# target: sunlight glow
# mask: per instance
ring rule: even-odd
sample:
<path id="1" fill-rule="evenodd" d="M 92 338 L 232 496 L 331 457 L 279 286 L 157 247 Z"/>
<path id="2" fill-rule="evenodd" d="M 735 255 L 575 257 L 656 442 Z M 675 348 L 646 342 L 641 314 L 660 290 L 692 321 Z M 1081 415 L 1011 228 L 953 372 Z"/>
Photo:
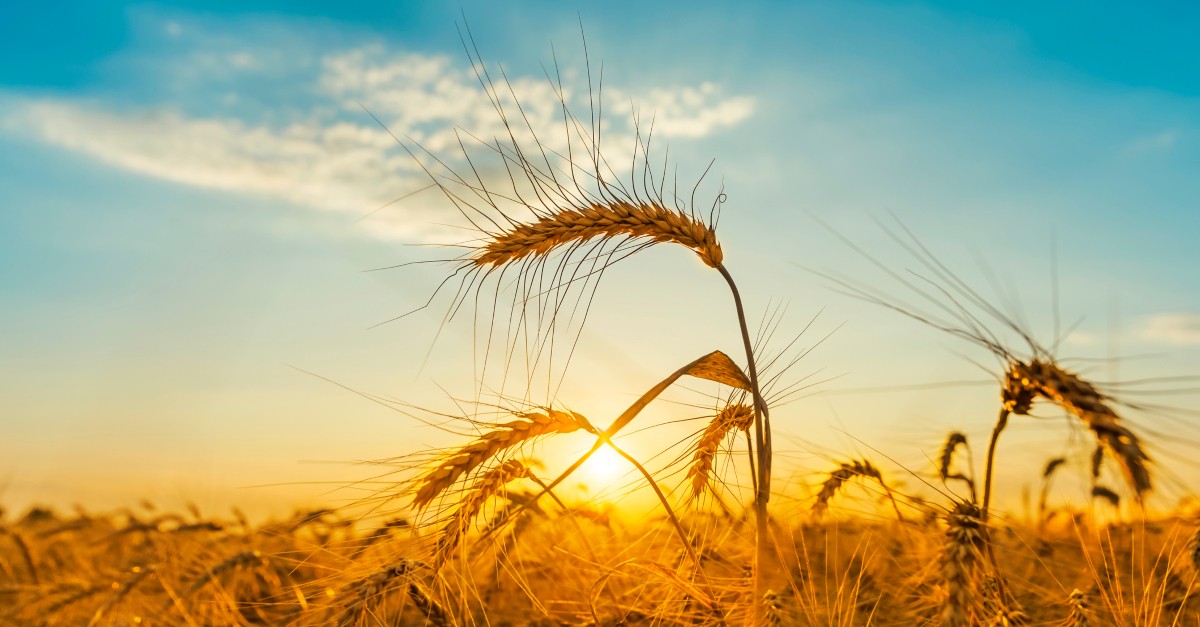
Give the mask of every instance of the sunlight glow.
<path id="1" fill-rule="evenodd" d="M 584 471 L 585 483 L 595 490 L 607 488 L 620 476 L 633 469 L 632 465 L 609 447 L 605 446 L 596 451 L 580 469 Z"/>

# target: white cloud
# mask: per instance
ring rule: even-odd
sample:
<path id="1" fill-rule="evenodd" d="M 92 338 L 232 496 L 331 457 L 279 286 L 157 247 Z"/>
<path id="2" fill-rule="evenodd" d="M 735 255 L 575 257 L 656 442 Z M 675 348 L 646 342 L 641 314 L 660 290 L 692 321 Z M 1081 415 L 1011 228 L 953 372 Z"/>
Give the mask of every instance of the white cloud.
<path id="1" fill-rule="evenodd" d="M 1145 339 L 1152 341 L 1181 346 L 1191 346 L 1200 345 L 1200 314 L 1192 313 L 1166 313 L 1149 316 L 1143 321 L 1139 335 Z"/>
<path id="2" fill-rule="evenodd" d="M 209 50 L 202 44 L 159 68 L 174 83 L 166 102 L 135 108 L 88 100 L 54 99 L 26 100 L 2 121 L 7 128 L 133 172 L 190 185 L 271 196 L 319 210 L 364 214 L 392 199 L 428 184 L 428 178 L 391 136 L 412 140 L 455 167 L 462 166 L 459 128 L 483 140 L 506 136 L 506 127 L 480 89 L 473 67 L 442 55 L 390 52 L 380 44 L 322 54 L 313 68 L 311 50 L 291 56 L 279 49 Z M 699 138 L 748 118 L 755 104 L 751 97 L 723 97 L 715 84 L 654 90 L 643 100 L 642 111 L 656 111 L 656 132 L 679 138 Z M 497 90 L 522 143 L 532 139 L 526 122 L 546 148 L 559 151 L 567 147 L 558 93 L 543 77 L 514 76 Z M 263 78 L 238 72 L 267 65 L 277 75 L 306 77 L 306 102 L 267 102 L 252 82 Z M 628 115 L 613 115 L 606 121 L 604 149 L 617 150 L 618 161 L 633 148 L 633 124 Z M 380 227 L 381 234 L 421 235 L 422 227 L 412 225 L 447 221 L 436 213 L 447 209 L 424 196 L 416 215 L 406 210 L 406 228 Z M 200 102 L 206 98 L 215 105 L 207 115 L 185 113 L 190 89 Z M 627 111 L 629 97 L 614 90 L 609 95 L 627 104 L 609 111 Z M 275 68 L 276 62 L 293 57 L 296 68 Z M 362 112 L 363 106 L 388 127 L 381 128 Z M 520 99 L 524 120 L 513 106 L 513 92 Z M 503 176 L 498 164 L 483 176 Z M 563 94 L 571 105 L 573 97 L 569 91 Z"/>
<path id="3" fill-rule="evenodd" d="M 251 126 L 237 120 L 192 118 L 167 110 L 116 113 L 95 107 L 60 101 L 37 101 L 29 104 L 7 122 L 33 133 L 48 142 L 134 172 L 190 185 L 273 196 L 315 208 L 336 211 L 362 212 L 412 188 L 418 178 L 412 161 L 387 159 L 389 149 L 395 149 L 395 141 L 381 129 L 338 122 L 330 124 L 298 123 L 279 129 Z"/>
<path id="4" fill-rule="evenodd" d="M 685 87 L 672 90 L 653 90 L 645 105 L 656 112 L 656 128 L 671 137 L 683 138 L 702 137 L 711 133 L 719 128 L 733 126 L 750 117 L 754 110 L 754 100 L 749 97 L 734 97 L 711 103 L 707 102 L 716 97 L 717 88 L 713 83 L 705 82 L 699 88 Z"/>

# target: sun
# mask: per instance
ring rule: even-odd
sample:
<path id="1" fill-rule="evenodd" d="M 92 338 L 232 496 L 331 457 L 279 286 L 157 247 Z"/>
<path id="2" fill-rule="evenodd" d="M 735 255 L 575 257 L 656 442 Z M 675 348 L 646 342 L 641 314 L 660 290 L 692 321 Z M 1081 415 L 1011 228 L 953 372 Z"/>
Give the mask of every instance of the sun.
<path id="1" fill-rule="evenodd" d="M 609 447 L 605 446 L 596 451 L 581 468 L 586 476 L 586 482 L 594 488 L 602 488 L 607 487 L 620 476 L 632 469 L 632 465 Z"/>

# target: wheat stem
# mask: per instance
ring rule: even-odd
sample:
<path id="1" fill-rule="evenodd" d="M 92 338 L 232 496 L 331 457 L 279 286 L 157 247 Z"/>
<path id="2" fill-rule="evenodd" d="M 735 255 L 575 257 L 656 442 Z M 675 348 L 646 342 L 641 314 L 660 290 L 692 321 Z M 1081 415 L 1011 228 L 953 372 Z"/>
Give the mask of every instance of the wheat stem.
<path id="1" fill-rule="evenodd" d="M 755 598 L 762 599 L 768 590 L 762 570 L 771 556 L 768 537 L 768 505 L 770 493 L 771 461 L 772 448 L 769 411 L 760 389 L 756 364 L 741 296 L 734 279 L 725 267 L 719 264 L 716 268 L 727 283 L 733 298 L 747 360 L 747 367 L 753 399 L 755 436 L 754 440 L 757 463 L 755 488 L 756 540 L 755 583 Z M 763 619 L 763 607 L 757 602 L 754 606 L 754 622 L 761 623 Z"/>
<path id="2" fill-rule="evenodd" d="M 983 494 L 982 507 L 980 517 L 985 524 L 988 519 L 992 482 L 995 449 L 1000 435 L 1007 425 L 1008 417 L 1010 412 L 1006 407 L 1002 407 L 999 414 L 997 422 L 993 430 L 989 444 L 986 461 L 985 470 L 985 482 Z"/>

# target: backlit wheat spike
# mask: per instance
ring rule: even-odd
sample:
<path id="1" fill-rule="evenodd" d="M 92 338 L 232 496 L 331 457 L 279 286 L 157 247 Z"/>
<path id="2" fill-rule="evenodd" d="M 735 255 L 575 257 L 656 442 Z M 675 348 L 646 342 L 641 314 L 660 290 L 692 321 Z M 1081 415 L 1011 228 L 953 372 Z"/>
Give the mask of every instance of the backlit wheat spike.
<path id="1" fill-rule="evenodd" d="M 1043 471 L 1043 478 L 1038 503 L 1038 515 L 1039 527 L 1045 522 L 1046 516 L 1048 496 L 1052 478 L 1054 474 L 1060 467 L 1066 463 L 1066 458 L 1062 457 L 1056 457 L 1048 461 Z"/>
<path id="2" fill-rule="evenodd" d="M 220 577 L 224 572 L 239 568 L 259 568 L 268 565 L 268 559 L 257 549 L 236 554 L 209 569 L 189 586 L 183 594 L 183 598 L 189 597 L 213 580 Z"/>
<path id="3" fill-rule="evenodd" d="M 1086 594 L 1078 589 L 1073 589 L 1068 598 L 1068 602 L 1069 612 L 1065 623 L 1067 627 L 1087 627 L 1091 624 L 1089 611 Z"/>
<path id="4" fill-rule="evenodd" d="M 104 591 L 113 589 L 112 583 L 108 583 L 82 587 L 70 594 L 61 598 L 41 611 L 47 616 L 52 616 L 72 605 L 83 600 L 93 597 Z"/>
<path id="5" fill-rule="evenodd" d="M 954 455 L 959 446 L 966 447 L 970 455 L 969 444 L 966 435 L 958 431 L 952 431 L 947 437 L 938 460 L 938 469 L 941 479 L 946 482 L 952 479 L 964 482 L 970 491 L 972 501 L 976 498 L 976 489 L 972 471 L 972 477 L 962 472 L 952 472 Z"/>
<path id="6" fill-rule="evenodd" d="M 572 412 L 548 410 L 544 413 L 529 412 L 521 414 L 519 419 L 499 425 L 491 431 L 484 433 L 480 438 L 456 451 L 443 460 L 438 467 L 420 479 L 413 500 L 413 506 L 419 510 L 425 507 L 460 478 L 469 473 L 500 453 L 541 436 L 570 433 L 582 429 L 593 430 L 590 424 L 581 416 Z"/>
<path id="7" fill-rule="evenodd" d="M 786 618 L 779 595 L 773 590 L 767 590 L 761 601 L 763 612 L 763 624 L 767 627 L 778 627 L 786 624 Z"/>
<path id="8" fill-rule="evenodd" d="M 627 237 L 648 239 L 654 242 L 673 242 L 691 249 L 710 267 L 719 267 L 723 260 L 723 252 L 712 227 L 693 217 L 655 202 L 632 203 L 626 200 L 616 199 L 603 204 L 595 203 L 584 207 L 559 209 L 552 213 L 541 216 L 537 221 L 517 224 L 509 230 L 494 235 L 469 259 L 475 266 L 499 266 L 529 257 L 547 254 L 556 247 L 593 238 Z"/>
<path id="9" fill-rule="evenodd" d="M 1092 488 L 1091 494 L 1093 498 L 1102 498 L 1115 508 L 1119 507 L 1120 502 L 1120 498 L 1118 494 L 1112 490 L 1104 486 L 1097 485 Z"/>
<path id="10" fill-rule="evenodd" d="M 958 431 L 953 431 L 948 435 L 939 458 L 939 472 L 942 479 L 946 479 L 950 477 L 950 472 L 955 451 L 959 445 L 965 445 L 967 441 L 966 435 Z"/>
<path id="11" fill-rule="evenodd" d="M 841 464 L 837 469 L 833 471 L 823 484 L 813 508 L 814 514 L 820 517 L 827 511 L 829 502 L 847 481 L 855 477 L 862 477 L 875 479 L 891 498 L 891 492 L 883 479 L 880 471 L 869 462 L 864 460 L 853 460 Z M 898 517 L 902 518 L 897 506 L 896 512 Z M 893 498 L 893 507 L 895 503 Z"/>
<path id="12" fill-rule="evenodd" d="M 466 493 L 457 509 L 450 516 L 448 522 L 444 525 L 435 550 L 434 564 L 441 564 L 454 551 L 468 531 L 472 522 L 491 498 L 500 494 L 508 483 L 518 479 L 532 477 L 531 472 L 524 464 L 516 460 L 509 460 L 484 473 L 474 482 Z"/>
<path id="13" fill-rule="evenodd" d="M 415 581 L 409 583 L 408 592 L 410 598 L 414 604 L 426 617 L 426 624 L 432 627 L 442 627 L 449 624 L 447 614 L 440 604 L 428 594 L 428 592 Z"/>
<path id="14" fill-rule="evenodd" d="M 1099 442 L 1118 462 L 1130 486 L 1139 500 L 1152 488 L 1151 474 L 1148 468 L 1149 459 L 1136 435 L 1121 423 L 1120 418 L 1107 402 L 1106 397 L 1091 384 L 1072 373 L 1065 371 L 1053 362 L 1035 359 L 1028 363 L 1012 360 L 1002 393 L 1002 399 L 1007 410 L 1019 415 L 1027 415 L 1034 400 L 1039 397 L 1050 401 L 1075 416 L 1091 429 Z"/>
<path id="15" fill-rule="evenodd" d="M 1007 587 L 1001 579 L 994 575 L 990 575 L 984 578 L 983 591 L 983 604 L 986 615 L 990 617 L 987 624 L 993 627 L 1023 627 L 1030 624 L 1030 619 L 1021 607 L 1019 603 L 1011 594 Z"/>
<path id="16" fill-rule="evenodd" d="M 750 406 L 741 404 L 727 406 L 708 424 L 699 441 L 687 476 L 691 480 L 692 498 L 699 498 L 705 490 L 711 488 L 711 478 L 715 456 L 721 444 L 729 434 L 735 430 L 747 431 L 753 423 L 753 411 Z"/>
<path id="17" fill-rule="evenodd" d="M 1065 463 L 1066 459 L 1062 457 L 1057 457 L 1048 461 L 1043 471 L 1043 479 L 1048 480 L 1053 475 L 1055 471 Z"/>
<path id="18" fill-rule="evenodd" d="M 941 615 L 942 624 L 948 627 L 966 627 L 980 624 L 979 604 L 976 598 L 976 587 L 978 580 L 978 568 L 985 542 L 984 528 L 979 507 L 973 503 L 962 500 L 947 516 L 946 539 L 943 550 L 941 569 L 946 595 Z"/>
<path id="19" fill-rule="evenodd" d="M 106 600 L 93 614 L 91 620 L 87 623 L 88 627 L 99 624 L 106 613 L 118 604 L 146 579 L 155 573 L 156 569 L 153 565 L 148 567 L 133 567 L 123 583 L 118 584 L 114 581 L 113 586 L 114 592 Z"/>
<path id="20" fill-rule="evenodd" d="M 414 569 L 414 563 L 406 559 L 402 558 L 355 582 L 348 588 L 348 592 L 353 594 L 353 600 L 345 606 L 336 623 L 340 627 L 349 627 L 355 624 L 357 618 L 381 598 L 386 590 L 394 580 L 408 576 Z"/>

